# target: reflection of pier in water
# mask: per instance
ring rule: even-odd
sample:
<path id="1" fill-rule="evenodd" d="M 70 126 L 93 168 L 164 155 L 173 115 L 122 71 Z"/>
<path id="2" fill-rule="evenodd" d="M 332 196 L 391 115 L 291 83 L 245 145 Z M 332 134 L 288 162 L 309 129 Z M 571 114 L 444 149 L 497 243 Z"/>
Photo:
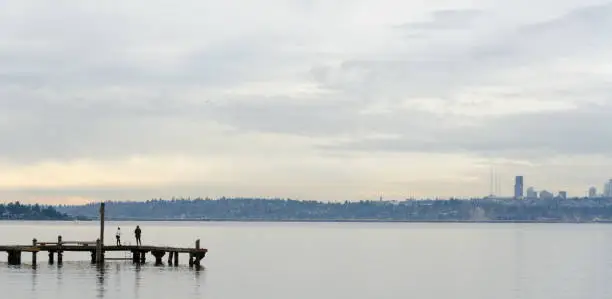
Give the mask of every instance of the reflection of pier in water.
<path id="1" fill-rule="evenodd" d="M 97 274 L 96 272 L 97 280 L 97 292 L 98 290 L 97 298 L 104 298 L 104 295 L 106 291 L 105 282 L 104 277 L 105 279 L 105 265 L 103 264 L 98 264 L 97 267 Z"/>
<path id="2" fill-rule="evenodd" d="M 146 265 L 138 264 L 117 263 L 113 264 L 106 263 L 97 265 L 90 270 L 95 271 L 96 294 L 96 298 L 114 298 L 117 287 L 112 284 L 127 278 L 120 273 L 127 273 L 132 272 L 134 276 L 133 296 L 130 298 L 140 298 L 140 290 L 143 286 L 143 273 L 158 267 L 170 272 L 182 272 L 184 269 L 173 267 L 166 267 L 162 266 L 148 267 Z M 195 280 L 198 281 L 198 287 L 201 274 L 205 271 L 205 267 L 196 267 L 192 272 L 195 276 Z M 83 264 L 80 262 L 70 262 L 65 269 L 71 269 L 74 265 Z M 62 278 L 58 276 L 58 281 Z M 157 273 L 156 269 L 153 273 Z"/>
<path id="3" fill-rule="evenodd" d="M 40 242 L 36 239 L 33 240 L 31 245 L 0 245 L 0 251 L 5 251 L 8 255 L 8 261 L 9 265 L 21 265 L 21 256 L 24 252 L 32 254 L 32 264 L 35 268 L 37 264 L 37 255 L 40 251 L 48 253 L 48 260 L 49 264 L 54 264 L 56 255 L 58 267 L 62 265 L 64 252 L 86 252 L 90 254 L 92 264 L 96 264 L 103 265 L 105 259 L 110 260 L 115 260 L 118 258 L 105 258 L 105 252 L 128 252 L 132 255 L 131 259 L 134 264 L 144 264 L 146 261 L 146 254 L 149 253 L 155 258 L 155 264 L 159 265 L 163 264 L 163 257 L 168 254 L 167 265 L 179 266 L 179 253 L 188 254 L 189 260 L 189 266 L 200 267 L 200 262 L 205 256 L 208 250 L 200 247 L 200 240 L 195 240 L 195 247 L 187 248 L 176 247 L 156 246 L 131 245 L 125 246 L 104 246 L 104 202 L 100 207 L 100 237 L 95 241 L 64 241 L 60 235 L 56 242 Z M 129 260 L 130 258 L 120 258 L 120 260 Z"/>

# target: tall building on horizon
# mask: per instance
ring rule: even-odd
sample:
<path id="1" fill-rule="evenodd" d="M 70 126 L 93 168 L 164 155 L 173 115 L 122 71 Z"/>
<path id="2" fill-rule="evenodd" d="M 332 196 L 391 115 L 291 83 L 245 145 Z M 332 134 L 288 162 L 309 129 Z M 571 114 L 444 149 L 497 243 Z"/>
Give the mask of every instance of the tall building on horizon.
<path id="1" fill-rule="evenodd" d="M 608 198 L 612 197 L 612 179 L 609 180 L 609 181 L 604 184 L 604 188 L 603 197 L 608 197 Z"/>
<path id="2" fill-rule="evenodd" d="M 596 198 L 597 196 L 597 188 L 593 186 L 589 188 L 588 195 L 589 198 Z"/>
<path id="3" fill-rule="evenodd" d="M 526 198 L 531 199 L 536 199 L 538 198 L 538 194 L 534 187 L 528 187 L 526 191 Z"/>
<path id="4" fill-rule="evenodd" d="M 550 192 L 546 190 L 541 190 L 539 194 L 540 199 L 553 199 L 554 197 L 553 193 Z"/>
<path id="5" fill-rule="evenodd" d="M 516 176 L 515 178 L 514 193 L 514 197 L 515 199 L 519 199 L 523 198 L 523 194 L 524 189 L 523 184 L 523 176 Z"/>

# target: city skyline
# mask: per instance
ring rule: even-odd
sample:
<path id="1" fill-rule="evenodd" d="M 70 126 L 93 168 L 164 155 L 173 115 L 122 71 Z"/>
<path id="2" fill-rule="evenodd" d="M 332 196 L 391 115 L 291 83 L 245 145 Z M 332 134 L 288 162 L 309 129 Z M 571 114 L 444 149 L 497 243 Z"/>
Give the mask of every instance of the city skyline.
<path id="1" fill-rule="evenodd" d="M 568 192 L 566 188 L 561 187 L 556 189 L 544 186 L 538 186 L 533 184 L 529 184 L 529 179 L 522 175 L 515 175 L 512 187 L 508 184 L 508 189 L 512 191 L 512 194 L 506 194 L 498 191 L 493 192 L 489 191 L 488 196 L 496 196 L 502 198 L 524 199 L 529 198 L 541 198 L 544 191 L 546 197 L 551 197 L 558 196 L 564 198 L 581 198 L 586 197 L 590 198 L 605 197 L 612 198 L 612 179 L 608 179 L 601 183 L 600 188 L 595 184 L 590 185 L 581 193 L 572 194 L 571 192 Z M 500 185 L 499 178 L 492 171 L 490 185 L 492 189 L 494 185 L 497 191 L 501 188 L 498 186 Z M 524 183 L 526 179 L 528 183 Z"/>
<path id="2" fill-rule="evenodd" d="M 143 200 L 176 196 L 280 197 L 310 200 L 360 200 L 384 198 L 486 196 L 490 189 L 491 167 L 500 179 L 496 190 L 512 196 L 514 175 L 525 176 L 525 188 L 538 185 L 552 191 L 565 190 L 570 196 L 582 194 L 612 176 L 611 135 L 612 102 L 609 97 L 612 53 L 612 4 L 597 0 L 529 1 L 469 1 L 401 2 L 386 0 L 329 1 L 271 0 L 185 1 L 173 6 L 149 1 L 78 3 L 3 1 L 0 20 L 4 32 L 0 52 L 0 200 L 48 203 L 76 203 L 105 200 Z"/>

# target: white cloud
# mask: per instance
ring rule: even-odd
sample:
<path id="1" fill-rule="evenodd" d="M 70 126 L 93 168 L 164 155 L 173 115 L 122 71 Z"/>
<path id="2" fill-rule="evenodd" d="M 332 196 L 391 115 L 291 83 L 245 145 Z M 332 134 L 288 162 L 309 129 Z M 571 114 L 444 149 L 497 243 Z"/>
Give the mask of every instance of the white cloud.
<path id="1" fill-rule="evenodd" d="M 139 199 L 170 194 L 280 196 L 320 199 L 359 199 L 375 197 L 382 193 L 397 197 L 418 196 L 480 195 L 488 192 L 487 158 L 515 161 L 501 164 L 508 178 L 518 171 L 539 184 L 576 193 L 607 178 L 612 131 L 605 125 L 612 115 L 609 86 L 612 20 L 612 5 L 603 1 L 432 1 L 425 3 L 389 1 L 189 1 L 178 4 L 169 1 L 43 2 L 10 0 L 0 3 L 0 135 L 1 187 L 9 198 L 128 198 Z M 559 164 L 555 157 L 564 157 L 576 163 Z M 579 179 L 573 171 L 590 174 Z M 556 179 L 550 179 L 553 166 Z"/>

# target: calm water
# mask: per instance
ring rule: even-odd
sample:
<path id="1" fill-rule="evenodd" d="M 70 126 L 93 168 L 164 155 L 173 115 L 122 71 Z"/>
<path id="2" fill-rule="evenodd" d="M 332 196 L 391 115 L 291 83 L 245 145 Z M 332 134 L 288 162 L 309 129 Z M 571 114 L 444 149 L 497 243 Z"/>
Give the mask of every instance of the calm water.
<path id="1" fill-rule="evenodd" d="M 143 230 L 143 243 L 193 246 L 195 238 L 201 238 L 203 246 L 209 248 L 209 254 L 203 261 L 204 269 L 197 271 L 187 267 L 185 255 L 179 267 L 153 266 L 148 256 L 148 264 L 138 267 L 124 261 L 110 261 L 102 270 L 90 265 L 86 253 L 66 254 L 63 267 L 46 265 L 47 255 L 39 255 L 39 267 L 34 270 L 30 265 L 30 254 L 23 254 L 24 265 L 16 267 L 6 265 L 6 253 L 0 253 L 0 284 L 3 298 L 222 298 L 227 299 L 250 298 L 256 299 L 295 298 L 505 298 L 611 298 L 612 291 L 612 225 L 534 224 L 392 224 L 290 223 L 211 223 L 145 222 L 140 224 Z M 29 222 L 0 222 L 0 243 L 28 244 L 34 236 L 40 240 L 55 240 L 60 233 L 65 240 L 94 239 L 98 228 L 95 223 Z M 105 237 L 112 242 L 115 226 L 122 226 L 125 241 L 134 243 L 130 236 L 136 223 L 126 222 L 110 222 Z"/>

